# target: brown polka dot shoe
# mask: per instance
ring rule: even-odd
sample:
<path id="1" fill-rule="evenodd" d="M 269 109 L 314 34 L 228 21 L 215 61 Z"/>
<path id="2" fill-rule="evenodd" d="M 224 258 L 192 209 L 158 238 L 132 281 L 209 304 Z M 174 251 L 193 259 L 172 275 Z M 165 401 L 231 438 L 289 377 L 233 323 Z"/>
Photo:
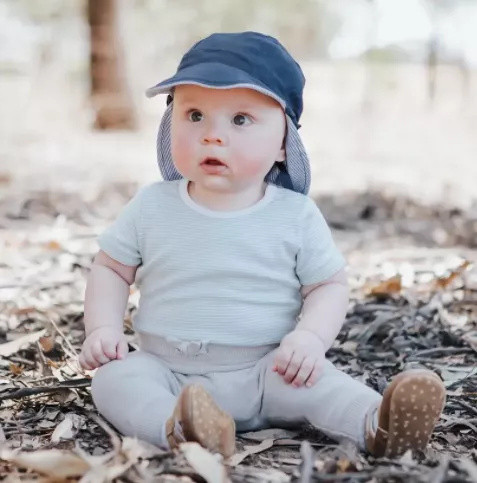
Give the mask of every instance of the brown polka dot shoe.
<path id="1" fill-rule="evenodd" d="M 193 384 L 184 387 L 178 398 L 173 414 L 166 423 L 166 435 L 171 448 L 177 448 L 180 443 L 187 441 L 195 441 L 213 453 L 220 453 L 226 458 L 232 456 L 235 451 L 235 423 L 232 417 L 218 406 L 208 392 L 201 385 Z"/>
<path id="2" fill-rule="evenodd" d="M 378 411 L 378 428 L 374 433 L 372 422 L 372 411 L 368 415 L 366 425 L 366 441 L 368 451 L 375 456 L 395 457 L 401 455 L 408 449 L 417 449 L 423 451 L 429 442 L 431 435 L 444 407 L 446 393 L 445 388 L 440 378 L 434 372 L 424 369 L 412 369 L 396 375 L 384 392 L 382 401 Z"/>

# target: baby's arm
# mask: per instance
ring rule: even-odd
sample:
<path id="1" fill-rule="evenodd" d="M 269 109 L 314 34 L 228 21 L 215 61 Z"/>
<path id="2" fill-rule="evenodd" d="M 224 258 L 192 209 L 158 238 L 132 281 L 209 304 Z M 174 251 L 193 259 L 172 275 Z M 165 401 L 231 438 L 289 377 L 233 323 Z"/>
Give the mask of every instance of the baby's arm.
<path id="1" fill-rule="evenodd" d="M 305 383 L 308 387 L 315 383 L 320 373 L 325 360 L 325 354 L 338 334 L 343 324 L 348 306 L 349 296 L 349 291 L 345 269 L 341 270 L 325 281 L 312 285 L 303 286 L 301 292 L 304 299 L 301 317 L 294 331 L 286 335 L 282 340 L 274 361 L 274 368 L 284 379 L 288 383 L 293 383 L 297 388 Z"/>
<path id="2" fill-rule="evenodd" d="M 137 266 L 128 266 L 120 263 L 107 255 L 104 251 L 100 250 L 94 260 L 87 282 L 85 298 L 84 319 L 86 336 L 79 359 L 81 366 L 86 369 L 93 369 L 114 359 L 120 359 L 125 357 L 128 351 L 127 344 L 123 331 L 123 321 L 129 295 L 130 285 L 134 282 Z"/>
<path id="3" fill-rule="evenodd" d="M 323 282 L 312 285 L 303 286 L 301 292 L 304 300 L 301 317 L 296 327 L 296 330 L 308 330 L 320 338 L 327 351 L 332 345 L 343 325 L 348 307 L 349 297 L 349 289 L 345 269 L 341 269 L 335 275 Z"/>

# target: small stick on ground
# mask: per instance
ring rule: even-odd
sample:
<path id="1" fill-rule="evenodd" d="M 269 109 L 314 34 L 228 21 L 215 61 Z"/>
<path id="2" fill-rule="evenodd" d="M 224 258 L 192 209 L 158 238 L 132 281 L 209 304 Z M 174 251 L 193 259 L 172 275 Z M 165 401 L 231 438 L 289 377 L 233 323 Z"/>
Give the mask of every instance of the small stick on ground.
<path id="1" fill-rule="evenodd" d="M 311 482 L 313 471 L 313 466 L 314 452 L 309 442 L 304 440 L 300 447 L 300 452 L 302 459 L 302 464 L 301 473 L 299 481 L 301 483 L 307 483 Z"/>

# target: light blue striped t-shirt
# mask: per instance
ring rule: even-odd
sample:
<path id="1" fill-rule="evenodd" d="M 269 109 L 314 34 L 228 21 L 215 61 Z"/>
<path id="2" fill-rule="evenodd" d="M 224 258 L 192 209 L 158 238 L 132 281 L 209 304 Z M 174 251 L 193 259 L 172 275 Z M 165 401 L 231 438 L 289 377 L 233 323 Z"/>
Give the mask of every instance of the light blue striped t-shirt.
<path id="1" fill-rule="evenodd" d="M 229 345 L 252 346 L 277 343 L 294 328 L 302 306 L 300 286 L 317 283 L 330 277 L 345 265 L 344 258 L 334 244 L 329 228 L 315 203 L 307 196 L 273 185 L 267 185 L 264 197 L 254 205 L 242 210 L 225 212 L 210 210 L 194 202 L 187 191 L 188 180 L 158 182 L 142 188 L 124 208 L 117 219 L 99 238 L 99 245 L 109 256 L 125 265 L 139 265 L 136 281 L 140 291 L 139 307 L 134 322 L 134 329 L 144 335 L 152 334 L 184 340 L 195 340 Z"/>

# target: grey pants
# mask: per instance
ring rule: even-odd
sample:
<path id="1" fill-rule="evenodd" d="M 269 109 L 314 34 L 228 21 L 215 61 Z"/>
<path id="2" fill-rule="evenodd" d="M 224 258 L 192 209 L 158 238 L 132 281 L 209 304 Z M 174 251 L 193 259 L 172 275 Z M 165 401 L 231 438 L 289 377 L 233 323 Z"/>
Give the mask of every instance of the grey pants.
<path id="1" fill-rule="evenodd" d="M 364 449 L 364 431 L 366 414 L 371 407 L 377 407 L 381 400 L 380 394 L 334 367 L 332 363 L 327 361 L 322 375 L 314 386 L 297 388 L 286 383 L 280 375 L 272 371 L 273 356 L 277 346 L 237 347 L 174 340 L 143 334 L 140 338 L 141 351 L 129 353 L 126 359 L 111 361 L 98 369 L 92 381 L 92 396 L 97 409 L 108 420 L 124 435 L 137 437 L 163 447 L 168 446 L 165 436 L 165 422 L 172 414 L 178 394 L 186 384 L 195 383 L 202 384 L 221 408 L 233 416 L 238 431 L 247 431 L 273 427 L 293 427 L 307 421 L 334 440 L 348 438 Z"/>

